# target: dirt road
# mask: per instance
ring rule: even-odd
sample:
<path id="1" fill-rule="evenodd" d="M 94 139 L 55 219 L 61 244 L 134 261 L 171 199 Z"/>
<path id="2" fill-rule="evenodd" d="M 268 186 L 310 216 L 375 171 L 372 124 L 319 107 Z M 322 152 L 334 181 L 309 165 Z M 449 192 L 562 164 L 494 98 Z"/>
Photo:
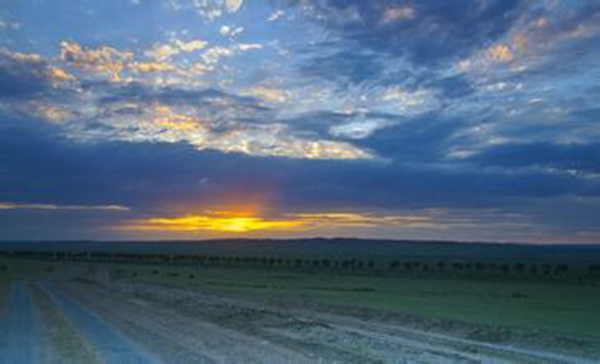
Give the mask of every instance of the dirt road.
<path id="1" fill-rule="evenodd" d="M 183 345 L 187 350 L 190 358 L 202 358 L 202 361 L 235 362 L 244 356 L 246 362 L 396 362 L 400 361 L 419 362 L 530 362 L 585 363 L 594 361 L 572 355 L 567 355 L 546 350 L 487 343 L 398 326 L 375 320 L 366 320 L 352 316 L 298 307 L 279 307 L 262 302 L 194 290 L 177 289 L 151 284 L 116 282 L 109 285 L 92 283 L 68 282 L 64 287 L 80 300 L 123 326 L 128 326 L 131 335 L 141 337 L 140 332 L 152 333 L 153 337 L 145 336 L 150 343 L 170 342 L 171 346 Z"/>
<path id="2" fill-rule="evenodd" d="M 109 363 L 121 363 L 125 364 L 144 363 L 160 363 L 158 357 L 151 353 L 144 347 L 137 344 L 115 327 L 68 295 L 61 291 L 56 289 L 53 284 L 45 282 L 42 286 L 43 291 L 51 298 L 56 305 L 84 336 L 86 336 L 99 353 L 101 357 Z"/>
<path id="3" fill-rule="evenodd" d="M 44 341 L 40 333 L 40 316 L 35 307 L 30 293 L 27 287 L 27 281 L 19 281 L 12 284 L 9 291 L 9 296 L 6 316 L 3 317 L 0 323 L 0 363 L 42 363 L 43 359 Z"/>
<path id="4" fill-rule="evenodd" d="M 98 280 L 91 279 L 63 279 L 51 282 L 29 282 L 29 286 L 36 285 L 53 301 L 56 310 L 69 320 L 81 335 L 89 341 L 98 355 L 107 363 L 386 363 L 476 362 L 511 363 L 515 362 L 544 363 L 594 363 L 594 359 L 543 348 L 530 348 L 494 343 L 486 343 L 442 333 L 408 327 L 376 318 L 368 319 L 351 314 L 312 307 L 282 305 L 234 295 L 219 294 L 198 289 L 184 289 L 139 282 Z M 7 363 L 44 363 L 44 350 L 52 350 L 40 335 L 39 327 L 44 324 L 36 312 L 36 306 L 29 293 L 26 282 L 16 282 L 11 286 L 7 315 L 0 320 L 1 330 L 0 357 Z"/>

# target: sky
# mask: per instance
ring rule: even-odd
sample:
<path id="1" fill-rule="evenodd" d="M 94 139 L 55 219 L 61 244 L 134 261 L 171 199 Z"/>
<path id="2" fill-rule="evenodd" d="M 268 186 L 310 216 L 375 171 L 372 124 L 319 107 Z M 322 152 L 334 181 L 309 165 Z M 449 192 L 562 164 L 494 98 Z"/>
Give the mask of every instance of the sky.
<path id="1" fill-rule="evenodd" d="M 63 239 L 196 239 L 234 237 L 297 237 L 324 236 L 550 243 L 600 243 L 600 1 L 435 0 L 419 1 L 388 0 L 1 0 L 0 13 L 0 240 Z"/>

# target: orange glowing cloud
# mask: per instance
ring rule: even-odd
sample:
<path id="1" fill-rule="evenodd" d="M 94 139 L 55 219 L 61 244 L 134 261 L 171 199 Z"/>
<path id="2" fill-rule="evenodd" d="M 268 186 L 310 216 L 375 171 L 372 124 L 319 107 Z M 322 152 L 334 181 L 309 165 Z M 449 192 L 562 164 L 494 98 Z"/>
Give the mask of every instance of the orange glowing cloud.
<path id="1" fill-rule="evenodd" d="M 492 47 L 488 50 L 488 55 L 490 59 L 496 62 L 508 62 L 513 61 L 514 55 L 508 45 L 503 44 L 499 44 Z"/>
<path id="2" fill-rule="evenodd" d="M 115 227 L 119 230 L 129 231 L 190 232 L 245 233 L 257 231 L 283 231 L 290 232 L 303 231 L 320 228 L 359 227 L 365 228 L 387 226 L 422 227 L 436 225 L 430 216 L 409 216 L 381 215 L 347 212 L 304 213 L 286 214 L 279 218 L 267 218 L 248 213 L 240 213 L 225 211 L 209 211 L 201 214 L 190 214 L 182 216 L 168 217 L 158 217 L 132 220 L 127 224 Z"/>
<path id="3" fill-rule="evenodd" d="M 181 217 L 152 218 L 136 220 L 131 224 L 119 227 L 120 230 L 141 231 L 168 231 L 183 232 L 208 231 L 230 233 L 243 233 L 261 230 L 292 230 L 302 225 L 302 221 L 292 220 L 273 220 L 259 217 L 239 215 L 232 213 L 220 212 L 222 213 L 188 215 Z"/>

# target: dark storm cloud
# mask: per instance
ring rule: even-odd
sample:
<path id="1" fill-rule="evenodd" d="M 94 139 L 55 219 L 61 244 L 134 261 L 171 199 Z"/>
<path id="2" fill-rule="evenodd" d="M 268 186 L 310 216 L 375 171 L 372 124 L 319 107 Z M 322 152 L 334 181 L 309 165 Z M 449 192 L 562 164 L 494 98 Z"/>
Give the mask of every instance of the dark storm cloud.
<path id="1" fill-rule="evenodd" d="M 278 212 L 354 210 L 359 211 L 400 211 L 426 209 L 517 209 L 527 214 L 532 213 L 543 223 L 547 212 L 527 208 L 536 201 L 570 200 L 575 196 L 591 196 L 600 191 L 599 186 L 576 176 L 533 170 L 514 170 L 514 158 L 510 157 L 505 161 L 497 157 L 471 161 L 463 166 L 427 167 L 435 157 L 417 157 L 428 148 L 420 147 L 422 143 L 443 143 L 443 138 L 433 132 L 404 146 L 405 159 L 398 157 L 402 162 L 316 161 L 281 158 L 264 158 L 207 151 L 198 151 L 184 144 L 136 143 L 77 143 L 61 138 L 50 130 L 25 129 L 21 126 L 0 129 L 0 201 L 86 205 L 115 204 L 131 207 L 131 212 L 106 213 L 96 212 L 75 213 L 67 211 L 48 214 L 39 211 L 3 212 L 3 224 L 13 228 L 5 230 L 3 236 L 9 238 L 11 230 L 18 236 L 19 228 L 25 222 L 38 225 L 35 236 L 45 237 L 39 234 L 69 238 L 106 236 L 103 228 L 116 225 L 133 217 L 162 215 L 172 213 L 170 207 L 179 205 L 192 206 L 198 211 L 235 198 L 237 202 L 252 201 L 253 196 L 268 192 L 269 207 Z M 554 229 L 567 231 L 576 225 L 564 217 Z M 503 169 L 486 170 L 480 167 L 503 163 Z M 570 152 L 575 159 L 586 153 L 585 149 Z M 547 219 L 558 219 L 551 214 Z"/>
<path id="2" fill-rule="evenodd" d="M 22 209 L 24 210 L 0 210 L 0 237 L 3 241 L 18 240 L 59 240 L 66 239 L 70 240 L 97 239 L 109 236 L 106 227 L 115 226 L 125 219 L 132 218 L 132 214 L 128 212 L 120 212 L 108 213 L 104 211 L 41 211 Z"/>
<path id="3" fill-rule="evenodd" d="M 575 194 L 583 185 L 577 178 L 536 172 L 484 173 L 476 169 L 443 170 L 396 163 L 348 161 L 344 162 L 293 160 L 282 158 L 260 158 L 206 151 L 199 152 L 185 145 L 168 145 L 149 143 L 132 144 L 121 143 L 84 144 L 50 138 L 46 134 L 20 129 L 2 129 L 0 135 L 0 200 L 9 200 L 17 196 L 25 202 L 48 202 L 66 204 L 116 204 L 130 206 L 138 211 L 147 211 L 170 202 L 194 199 L 208 203 L 214 202 L 216 196 L 222 197 L 239 191 L 258 192 L 266 187 L 272 189 L 284 210 L 324 206 L 345 206 L 357 208 L 392 208 L 399 206 L 427 207 L 438 206 L 452 207 L 496 204 L 504 197 L 545 197 Z"/>
<path id="4" fill-rule="evenodd" d="M 584 144 L 529 143 L 527 144 L 505 144 L 485 149 L 470 159 L 480 165 L 487 166 L 498 166 L 506 168 L 533 167 L 540 167 L 551 168 L 564 171 L 569 170 L 578 172 L 595 173 L 600 173 L 600 144 L 596 143 Z"/>
<path id="5" fill-rule="evenodd" d="M 401 164 L 385 165 L 362 165 L 350 163 L 342 166 L 310 165 L 296 167 L 290 178 L 295 181 L 308 180 L 312 177 L 319 180 L 319 184 L 309 184 L 291 183 L 285 187 L 285 196 L 291 205 L 309 209 L 313 206 L 357 208 L 361 207 L 373 209 L 392 210 L 402 208 L 439 208 L 498 207 L 510 204 L 509 198 L 548 198 L 577 192 L 581 187 L 580 181 L 573 177 L 547 174 L 536 172 L 510 173 L 488 172 L 484 173 L 471 169 L 457 169 L 452 170 L 417 168 Z"/>
<path id="6" fill-rule="evenodd" d="M 380 77 L 384 65 L 379 61 L 379 57 L 373 54 L 361 54 L 355 49 L 350 49 L 346 50 L 341 50 L 326 56 L 313 56 L 307 64 L 302 65 L 301 70 L 306 76 L 318 77 L 337 82 L 341 85 L 345 86 L 367 82 Z"/>
<path id="7" fill-rule="evenodd" d="M 400 162 L 416 165 L 434 163 L 443 160 L 450 146 L 454 145 L 451 140 L 452 134 L 466 127 L 462 120 L 449 119 L 441 117 L 436 113 L 428 113 L 417 117 L 400 119 L 399 124 L 374 133 L 371 137 L 356 143 L 359 145 L 371 148 L 379 154 Z"/>
<path id="8" fill-rule="evenodd" d="M 361 47 L 400 56 L 405 56 L 417 63 L 436 63 L 444 59 L 465 56 L 482 46 L 488 44 L 506 33 L 518 17 L 521 1 L 509 0 L 479 1 L 465 0 L 452 1 L 438 0 L 420 2 L 416 4 L 411 1 L 383 0 L 370 1 L 354 0 L 313 0 L 308 2 L 298 1 L 303 4 L 309 3 L 312 7 L 316 20 L 340 34 L 344 38 L 355 41 Z"/>
<path id="9" fill-rule="evenodd" d="M 93 204 L 116 203 L 124 205 L 140 204 L 144 201 L 165 198 L 169 192 L 179 190 L 185 195 L 189 186 L 193 186 L 201 175 L 201 165 L 196 173 L 192 173 L 192 166 L 184 162 L 196 152 L 191 148 L 184 146 L 173 146 L 163 149 L 161 144 L 96 143 L 82 144 L 35 131 L 14 128 L 0 130 L 0 175 L 4 183 L 0 189 L 0 199 L 10 201 L 16 196 L 24 202 L 48 202 L 64 204 Z M 165 189 L 165 184 L 171 187 Z"/>

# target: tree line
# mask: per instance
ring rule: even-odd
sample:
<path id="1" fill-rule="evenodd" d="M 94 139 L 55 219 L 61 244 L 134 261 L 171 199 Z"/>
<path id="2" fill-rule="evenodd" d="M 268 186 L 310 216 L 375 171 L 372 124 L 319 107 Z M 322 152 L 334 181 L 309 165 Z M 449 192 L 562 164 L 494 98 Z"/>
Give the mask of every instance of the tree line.
<path id="1" fill-rule="evenodd" d="M 199 266 L 291 268 L 313 270 L 361 271 L 424 277 L 428 276 L 491 277 L 518 277 L 555 278 L 600 279 L 600 264 L 553 264 L 547 263 L 460 261 L 451 259 L 434 261 L 430 260 L 401 259 L 383 260 L 344 258 L 287 257 L 267 256 L 246 256 L 199 254 L 132 253 L 115 252 L 40 251 L 0 251 L 0 257 L 27 258 L 53 261 L 130 263 L 141 264 L 161 264 Z"/>

